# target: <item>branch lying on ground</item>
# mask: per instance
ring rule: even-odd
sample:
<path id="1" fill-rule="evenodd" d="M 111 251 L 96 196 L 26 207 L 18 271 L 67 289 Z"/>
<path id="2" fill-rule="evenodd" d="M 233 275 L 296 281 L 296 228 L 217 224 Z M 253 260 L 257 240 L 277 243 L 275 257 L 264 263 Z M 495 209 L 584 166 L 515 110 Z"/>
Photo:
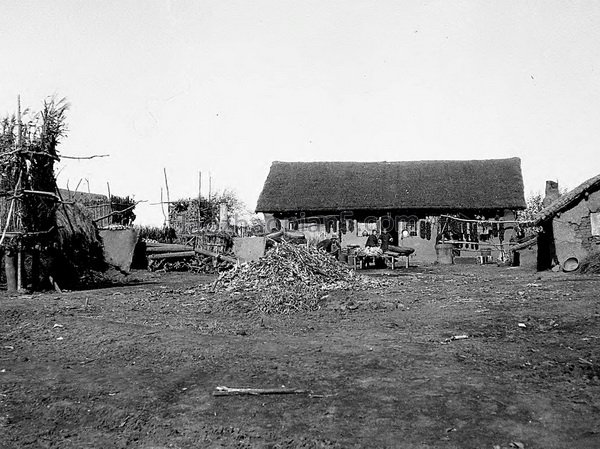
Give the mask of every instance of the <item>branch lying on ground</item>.
<path id="1" fill-rule="evenodd" d="M 215 392 L 213 392 L 213 396 L 221 396 L 244 395 L 259 395 L 282 394 L 311 394 L 311 392 L 307 390 L 280 388 L 260 389 L 262 388 L 232 388 L 224 386 L 217 386 Z"/>

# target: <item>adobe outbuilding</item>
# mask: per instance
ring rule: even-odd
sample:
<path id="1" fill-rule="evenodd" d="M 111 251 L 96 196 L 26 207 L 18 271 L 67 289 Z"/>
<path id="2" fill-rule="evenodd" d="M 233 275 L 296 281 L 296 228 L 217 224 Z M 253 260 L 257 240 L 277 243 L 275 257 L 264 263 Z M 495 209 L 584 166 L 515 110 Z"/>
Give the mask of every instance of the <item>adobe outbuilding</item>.
<path id="1" fill-rule="evenodd" d="M 542 231 L 538 236 L 538 269 L 543 270 L 557 266 L 566 271 L 571 271 L 577 268 L 582 261 L 591 254 L 600 251 L 600 175 L 597 175 L 557 199 L 539 213 L 536 219 L 535 225 L 540 226 Z"/>

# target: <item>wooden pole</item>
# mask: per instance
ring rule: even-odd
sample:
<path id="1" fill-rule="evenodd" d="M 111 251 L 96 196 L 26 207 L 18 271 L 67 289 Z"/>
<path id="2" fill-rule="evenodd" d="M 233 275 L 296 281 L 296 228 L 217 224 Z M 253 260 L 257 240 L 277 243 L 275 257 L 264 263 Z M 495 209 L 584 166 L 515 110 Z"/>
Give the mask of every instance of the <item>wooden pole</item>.
<path id="1" fill-rule="evenodd" d="M 4 253 L 5 271 L 7 283 L 7 291 L 12 292 L 17 292 L 17 278 L 16 261 L 16 257 L 13 251 L 14 250 L 6 249 Z"/>
<path id="2" fill-rule="evenodd" d="M 112 205 L 112 197 L 111 193 L 110 186 L 109 182 L 107 180 L 107 186 L 108 198 L 109 208 L 112 213 L 113 208 Z M 107 225 L 110 225 L 110 221 L 112 220 L 107 220 Z M 100 222 L 99 224 L 98 222 L 98 226 L 101 226 Z"/>
<path id="3" fill-rule="evenodd" d="M 201 228 L 202 206 L 202 173 L 203 172 L 199 171 L 198 176 L 198 199 L 197 220 L 197 226 L 199 230 Z"/>
<path id="4" fill-rule="evenodd" d="M 23 287 L 22 270 L 23 265 L 22 254 L 22 246 L 19 240 L 17 251 L 16 270 L 16 288 L 19 293 Z M 18 95 L 17 100 L 17 136 L 16 140 L 17 150 L 21 151 L 22 147 L 22 139 L 21 106 L 20 95 Z"/>
<path id="5" fill-rule="evenodd" d="M 180 251 L 172 253 L 152 253 L 147 255 L 147 259 L 150 260 L 168 259 L 175 258 L 183 258 L 194 257 L 196 253 L 191 248 L 190 251 L 186 251 L 184 252 Z"/>
<path id="6" fill-rule="evenodd" d="M 170 196 L 168 182 L 166 168 L 163 168 L 165 184 L 166 193 L 167 201 L 167 212 L 168 210 L 167 219 L 167 227 L 170 227 Z"/>
<path id="7" fill-rule="evenodd" d="M 201 200 L 202 182 L 202 173 L 203 172 L 199 171 L 198 176 L 199 176 L 198 187 L 198 198 L 200 202 Z"/>
<path id="8" fill-rule="evenodd" d="M 40 262 L 40 244 L 35 245 L 31 253 L 31 258 L 32 256 L 31 263 L 32 263 L 31 268 L 31 280 L 32 290 L 37 291 L 39 288 L 40 263 Z"/>
<path id="9" fill-rule="evenodd" d="M 17 100 L 17 122 L 16 126 L 17 132 L 16 140 L 17 150 L 21 149 L 22 140 L 21 142 L 22 135 L 21 128 L 21 108 L 20 95 L 18 95 Z"/>
<path id="10" fill-rule="evenodd" d="M 198 254 L 209 256 L 214 258 L 217 260 L 221 260 L 226 261 L 230 263 L 235 264 L 238 262 L 237 259 L 227 256 L 216 253 L 211 251 L 205 250 L 201 248 L 196 248 L 194 251 Z"/>
<path id="11" fill-rule="evenodd" d="M 23 257 L 23 249 L 21 244 L 18 245 L 17 254 L 17 291 L 19 292 L 23 291 L 24 278 L 23 273 L 23 266 L 24 262 Z"/>
<path id="12" fill-rule="evenodd" d="M 161 208 L 164 220 L 164 224 L 166 225 L 167 223 L 167 219 L 165 214 L 163 196 L 163 189 L 161 186 L 160 191 L 160 200 Z"/>

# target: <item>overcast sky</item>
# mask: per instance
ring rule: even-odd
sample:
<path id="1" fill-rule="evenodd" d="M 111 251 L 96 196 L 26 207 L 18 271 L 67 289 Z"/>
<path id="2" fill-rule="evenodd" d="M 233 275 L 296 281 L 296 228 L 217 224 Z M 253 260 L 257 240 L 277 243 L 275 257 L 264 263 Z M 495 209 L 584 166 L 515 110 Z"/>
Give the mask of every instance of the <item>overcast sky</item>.
<path id="1" fill-rule="evenodd" d="M 558 180 L 562 186 L 572 188 L 600 171 L 600 1 L 532 1 L 267 0 L 3 1 L 0 19 L 0 115 L 15 112 L 17 94 L 21 94 L 23 106 L 39 109 L 46 95 L 66 96 L 72 106 L 68 116 L 69 134 L 59 149 L 66 155 L 111 154 L 110 158 L 62 162 L 58 184 L 73 187 L 87 177 L 92 192 L 105 193 L 109 181 L 112 193 L 152 202 L 159 202 L 164 166 L 168 172 L 172 199 L 198 195 L 198 171 L 203 171 L 203 193 L 208 192 L 208 172 L 213 176 L 213 189 L 233 188 L 253 210 L 272 161 L 478 159 L 520 156 L 526 193 L 543 190 L 545 179 Z M 139 223 L 162 224 L 160 206 L 138 205 Z M 88 190 L 84 180 L 79 190 Z"/>

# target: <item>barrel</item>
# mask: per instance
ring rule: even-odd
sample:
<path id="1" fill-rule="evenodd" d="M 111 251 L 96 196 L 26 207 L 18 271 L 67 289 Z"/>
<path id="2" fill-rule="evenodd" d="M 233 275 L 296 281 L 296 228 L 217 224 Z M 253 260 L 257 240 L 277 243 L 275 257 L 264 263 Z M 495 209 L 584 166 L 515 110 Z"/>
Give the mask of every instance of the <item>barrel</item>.
<path id="1" fill-rule="evenodd" d="M 439 243 L 435 245 L 436 253 L 437 263 L 442 264 L 453 264 L 453 244 L 449 243 Z"/>
<path id="2" fill-rule="evenodd" d="M 346 248 L 342 248 L 339 254 L 338 259 L 339 261 L 344 263 L 348 263 L 349 255 L 349 253 L 347 249 Z"/>
<path id="3" fill-rule="evenodd" d="M 354 254 L 349 254 L 348 257 L 348 264 L 353 267 L 355 266 L 356 262 L 356 255 Z"/>

